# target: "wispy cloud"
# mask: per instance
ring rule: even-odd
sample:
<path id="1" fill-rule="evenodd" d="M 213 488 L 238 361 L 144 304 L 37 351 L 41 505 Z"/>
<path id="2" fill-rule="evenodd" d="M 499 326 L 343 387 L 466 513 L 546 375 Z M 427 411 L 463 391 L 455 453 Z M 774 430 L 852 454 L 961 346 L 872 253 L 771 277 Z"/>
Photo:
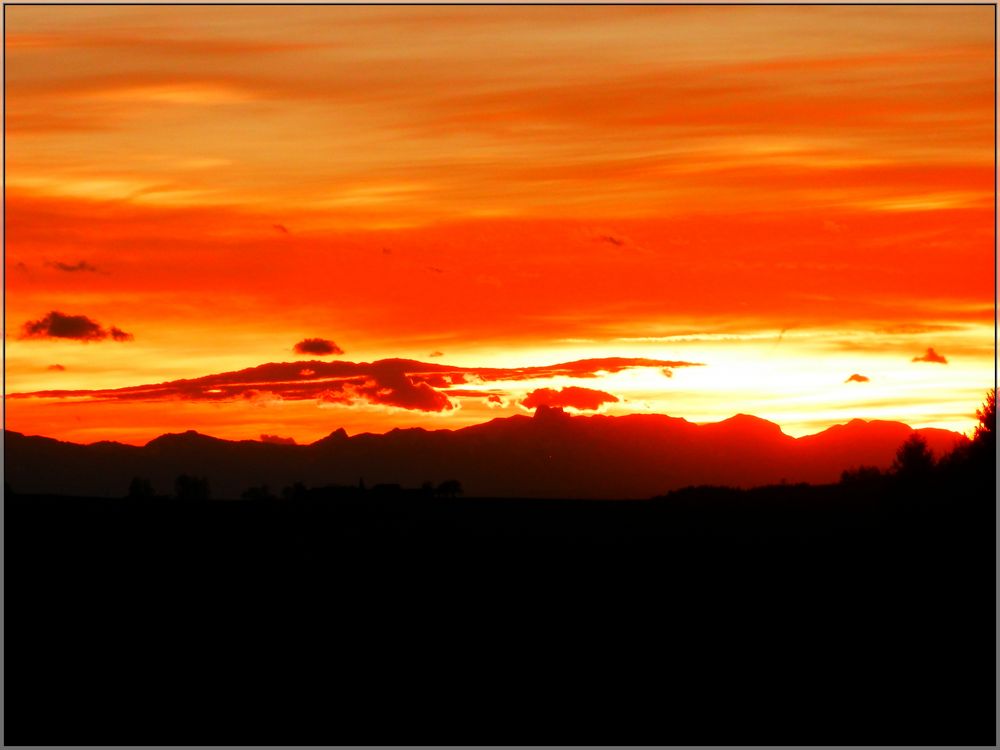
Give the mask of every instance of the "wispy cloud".
<path id="1" fill-rule="evenodd" d="M 99 268 L 83 260 L 81 260 L 73 264 L 62 262 L 50 262 L 45 264 L 49 266 L 61 271 L 73 273 L 74 272 L 97 272 Z"/>

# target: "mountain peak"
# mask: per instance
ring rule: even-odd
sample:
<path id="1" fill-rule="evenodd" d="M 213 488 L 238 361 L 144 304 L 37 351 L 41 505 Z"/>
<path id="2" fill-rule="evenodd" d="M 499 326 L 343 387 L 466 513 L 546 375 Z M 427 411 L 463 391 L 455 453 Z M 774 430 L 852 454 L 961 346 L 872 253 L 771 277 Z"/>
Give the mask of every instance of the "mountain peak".
<path id="1" fill-rule="evenodd" d="M 770 421 L 741 413 L 721 422 L 698 425 L 661 415 L 577 417 L 555 407 L 539 407 L 532 416 L 521 414 L 454 431 L 400 430 L 379 435 L 363 433 L 349 438 L 343 428 L 314 443 L 319 452 L 306 446 L 265 447 L 260 442 L 222 440 L 192 431 L 161 435 L 143 448 L 109 443 L 85 446 L 36 437 L 20 438 L 8 432 L 6 444 L 10 482 L 22 492 L 111 497 L 126 491 L 133 477 L 147 477 L 162 489 L 169 488 L 179 474 L 206 476 L 218 498 L 237 498 L 250 486 L 265 484 L 277 489 L 300 481 L 307 486 L 354 484 L 360 475 L 372 484 L 382 482 L 416 487 L 426 480 L 456 477 L 472 496 L 641 498 L 692 485 L 758 486 L 781 481 L 821 483 L 835 482 L 846 468 L 865 465 L 887 469 L 911 429 L 902 423 L 858 421 L 811 436 L 791 438 Z M 920 431 L 938 456 L 966 438 L 943 430 Z"/>
<path id="2" fill-rule="evenodd" d="M 311 445 L 326 445 L 345 441 L 349 438 L 348 434 L 344 428 L 340 427 L 328 435 L 313 442 Z"/>
<path id="3" fill-rule="evenodd" d="M 742 430 L 764 431 L 770 433 L 779 433 L 784 434 L 780 425 L 765 419 L 751 415 L 740 413 L 719 422 L 704 424 L 703 427 L 723 427 L 731 429 L 734 428 Z"/>
<path id="4" fill-rule="evenodd" d="M 166 433 L 150 441 L 145 445 L 148 447 L 186 445 L 196 445 L 210 443 L 216 443 L 227 442 L 220 439 L 203 434 L 193 430 L 188 430 L 181 433 Z"/>
<path id="5" fill-rule="evenodd" d="M 879 434 L 903 435 L 913 430 L 910 426 L 902 422 L 882 420 L 866 420 L 855 418 L 846 423 L 838 424 L 804 438 L 811 438 L 826 435 L 839 435 L 847 438 L 856 439 L 861 436 Z"/>

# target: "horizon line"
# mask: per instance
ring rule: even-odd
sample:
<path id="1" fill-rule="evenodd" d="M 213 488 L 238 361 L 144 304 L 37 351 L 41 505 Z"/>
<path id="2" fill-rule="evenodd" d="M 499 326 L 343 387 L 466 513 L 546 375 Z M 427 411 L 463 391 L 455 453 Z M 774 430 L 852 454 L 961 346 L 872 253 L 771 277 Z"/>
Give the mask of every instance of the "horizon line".
<path id="1" fill-rule="evenodd" d="M 648 413 L 638 412 L 616 415 L 597 413 L 582 413 L 576 410 L 568 411 L 564 408 L 541 405 L 528 414 L 517 414 L 498 417 L 462 427 L 429 429 L 421 426 L 394 427 L 381 432 L 363 431 L 350 434 L 344 426 L 337 427 L 318 439 L 308 442 L 299 442 L 293 437 L 282 437 L 265 433 L 259 434 L 257 438 L 224 438 L 202 432 L 193 428 L 178 432 L 166 432 L 155 435 L 144 442 L 128 442 L 110 439 L 102 439 L 89 442 L 78 442 L 10 429 L 5 425 L 1 428 L 5 439 L 8 432 L 25 437 L 40 438 L 68 444 L 86 446 L 105 443 L 144 447 L 160 438 L 173 436 L 194 435 L 216 441 L 234 443 L 246 442 L 297 447 L 307 447 L 315 445 L 338 433 L 343 433 L 346 439 L 367 435 L 383 436 L 398 432 L 456 433 L 490 424 L 515 419 L 537 420 L 540 414 L 551 414 L 571 420 L 598 418 L 615 420 L 633 417 L 660 418 L 679 421 L 695 427 L 701 427 L 726 423 L 741 417 L 775 427 L 781 435 L 796 441 L 821 434 L 838 427 L 845 427 L 856 423 L 901 425 L 916 433 L 928 431 L 950 433 L 963 440 L 971 440 L 970 435 L 959 431 L 935 427 L 916 427 L 900 420 L 852 418 L 843 422 L 836 422 L 814 432 L 797 436 L 786 433 L 779 423 L 755 415 L 739 412 L 721 420 L 697 422 L 663 413 Z M 267 441 L 264 437 L 276 438 Z"/>

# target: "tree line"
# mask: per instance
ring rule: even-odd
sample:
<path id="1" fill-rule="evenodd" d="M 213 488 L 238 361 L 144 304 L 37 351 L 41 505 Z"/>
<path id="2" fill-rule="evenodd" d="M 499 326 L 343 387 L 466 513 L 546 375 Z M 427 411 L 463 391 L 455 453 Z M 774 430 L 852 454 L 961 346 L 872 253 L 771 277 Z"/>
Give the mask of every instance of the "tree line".
<path id="1" fill-rule="evenodd" d="M 890 481 L 915 488 L 925 483 L 948 483 L 954 486 L 966 486 L 971 483 L 986 484 L 995 482 L 996 448 L 996 421 L 995 410 L 996 388 L 988 391 L 985 400 L 976 411 L 978 422 L 971 440 L 956 446 L 951 452 L 936 459 L 924 438 L 915 432 L 900 446 L 888 471 L 884 472 L 873 466 L 862 466 L 846 470 L 841 475 L 841 484 L 866 484 Z"/>
<path id="2" fill-rule="evenodd" d="M 984 401 L 976 412 L 978 422 L 971 440 L 958 445 L 949 453 L 936 459 L 925 439 L 915 432 L 899 448 L 890 467 L 886 471 L 874 466 L 861 466 L 847 469 L 842 472 L 840 484 L 847 486 L 889 484 L 916 489 L 925 485 L 982 488 L 995 482 L 996 426 L 995 406 L 996 388 L 988 390 Z M 438 497 L 453 498 L 463 493 L 462 483 L 455 479 L 450 479 L 437 483 L 426 481 L 418 488 L 406 488 L 396 484 L 378 484 L 368 489 L 362 480 L 355 486 L 336 486 L 306 488 L 300 481 L 285 487 L 277 495 L 266 485 L 250 487 L 240 495 L 244 500 L 261 501 L 282 499 L 295 500 L 322 498 L 375 497 Z M 208 478 L 181 474 L 175 479 L 173 497 L 180 501 L 201 502 L 211 498 Z M 149 479 L 137 477 L 132 479 L 128 492 L 130 499 L 151 499 L 156 495 Z"/>

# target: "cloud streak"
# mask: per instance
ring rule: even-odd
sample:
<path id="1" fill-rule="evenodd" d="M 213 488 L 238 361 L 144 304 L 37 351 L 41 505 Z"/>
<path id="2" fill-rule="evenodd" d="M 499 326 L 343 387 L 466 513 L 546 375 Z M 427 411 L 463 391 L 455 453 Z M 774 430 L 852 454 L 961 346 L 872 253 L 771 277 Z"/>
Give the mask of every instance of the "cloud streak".
<path id="1" fill-rule="evenodd" d="M 505 383 L 561 377 L 588 379 L 636 368 L 668 369 L 703 366 L 699 363 L 641 358 L 597 358 L 549 365 L 518 368 L 467 368 L 403 359 L 386 359 L 369 363 L 310 361 L 265 364 L 251 368 L 192 379 L 114 389 L 92 390 L 52 390 L 8 395 L 14 398 L 88 398 L 95 401 L 156 401 L 181 400 L 222 402 L 258 398 L 261 393 L 267 392 L 270 398 L 288 401 L 314 400 L 320 404 L 356 405 L 365 404 L 428 412 L 446 412 L 457 408 L 453 398 L 474 398 L 495 404 L 502 403 L 498 390 L 479 391 L 452 388 L 473 380 L 479 383 Z M 536 389 L 527 396 L 525 405 L 563 405 L 584 410 L 593 410 L 603 404 L 616 402 L 618 397 L 596 390 L 571 386 L 560 390 Z"/>
<path id="2" fill-rule="evenodd" d="M 47 263 L 48 266 L 66 272 L 98 272 L 98 268 L 84 260 L 81 260 L 74 264 L 70 264 L 62 262 Z"/>

